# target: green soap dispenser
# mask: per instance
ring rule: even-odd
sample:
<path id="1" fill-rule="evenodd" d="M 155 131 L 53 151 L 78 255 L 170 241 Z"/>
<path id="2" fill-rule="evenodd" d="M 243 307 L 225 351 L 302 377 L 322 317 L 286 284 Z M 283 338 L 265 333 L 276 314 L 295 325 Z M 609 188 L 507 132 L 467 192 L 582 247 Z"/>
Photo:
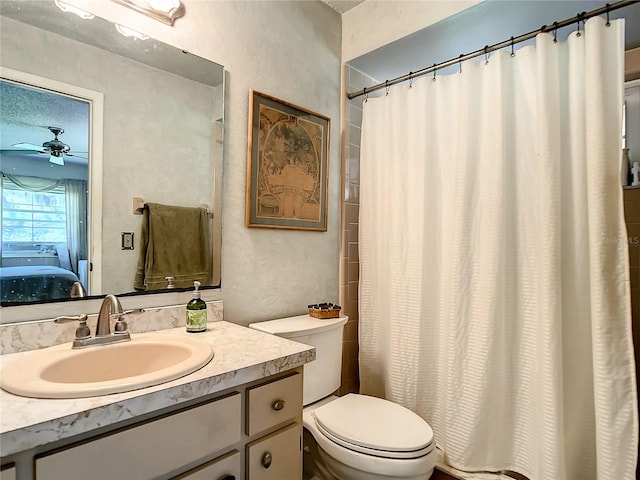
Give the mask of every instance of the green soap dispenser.
<path id="1" fill-rule="evenodd" d="M 201 284 L 199 281 L 194 281 L 194 287 L 193 298 L 188 303 L 186 307 L 186 331 L 194 333 L 199 332 L 203 332 L 207 330 L 207 315 L 206 304 L 200 297 L 200 293 L 199 288 Z"/>

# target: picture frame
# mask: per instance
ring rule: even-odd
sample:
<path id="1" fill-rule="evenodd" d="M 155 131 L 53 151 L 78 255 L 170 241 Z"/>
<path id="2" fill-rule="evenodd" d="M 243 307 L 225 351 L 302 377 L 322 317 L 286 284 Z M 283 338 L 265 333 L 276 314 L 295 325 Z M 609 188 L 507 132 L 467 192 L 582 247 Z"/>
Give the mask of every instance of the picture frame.
<path id="1" fill-rule="evenodd" d="M 246 213 L 246 227 L 323 231 L 327 231 L 329 147 L 330 119 L 322 115 L 254 90 L 250 90 L 248 124 Z"/>

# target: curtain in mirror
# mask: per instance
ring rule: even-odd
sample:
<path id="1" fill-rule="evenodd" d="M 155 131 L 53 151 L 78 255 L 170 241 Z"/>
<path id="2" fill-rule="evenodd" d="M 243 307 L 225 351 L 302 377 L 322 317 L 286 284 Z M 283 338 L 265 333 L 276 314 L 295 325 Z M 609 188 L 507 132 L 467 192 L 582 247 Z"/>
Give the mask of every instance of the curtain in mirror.
<path id="1" fill-rule="evenodd" d="M 65 190 L 65 196 L 67 245 L 72 271 L 79 276 L 79 260 L 87 260 L 87 182 L 83 180 L 68 179 L 64 180 Z"/>

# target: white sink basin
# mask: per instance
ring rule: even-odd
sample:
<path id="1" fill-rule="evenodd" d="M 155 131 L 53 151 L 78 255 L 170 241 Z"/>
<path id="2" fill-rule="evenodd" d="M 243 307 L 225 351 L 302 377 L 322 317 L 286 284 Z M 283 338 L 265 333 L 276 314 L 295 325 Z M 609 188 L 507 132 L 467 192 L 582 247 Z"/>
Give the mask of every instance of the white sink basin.
<path id="1" fill-rule="evenodd" d="M 108 345 L 93 346 L 80 349 L 71 349 L 70 343 L 25 353 L 7 363 L 0 378 L 0 386 L 5 390 L 17 395 L 38 398 L 79 398 L 124 392 L 167 382 L 193 372 L 207 364 L 213 357 L 213 349 L 208 343 L 193 337 L 148 335 L 135 336 L 131 341 Z"/>

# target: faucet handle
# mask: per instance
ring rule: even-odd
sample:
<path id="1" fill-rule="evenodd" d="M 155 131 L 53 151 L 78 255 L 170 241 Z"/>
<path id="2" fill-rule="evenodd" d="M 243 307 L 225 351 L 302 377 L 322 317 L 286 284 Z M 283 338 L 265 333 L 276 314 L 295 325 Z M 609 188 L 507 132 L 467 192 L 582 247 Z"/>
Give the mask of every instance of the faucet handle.
<path id="1" fill-rule="evenodd" d="M 85 339 L 91 337 L 90 330 L 86 322 L 87 322 L 87 314 L 83 314 L 78 316 L 64 316 L 56 317 L 53 321 L 58 324 L 78 321 L 79 324 L 75 332 L 76 339 Z"/>
<path id="2" fill-rule="evenodd" d="M 119 315 L 121 316 L 118 316 L 117 320 L 114 325 L 114 334 L 128 334 L 128 327 L 127 323 L 124 319 L 123 315 Z"/>

